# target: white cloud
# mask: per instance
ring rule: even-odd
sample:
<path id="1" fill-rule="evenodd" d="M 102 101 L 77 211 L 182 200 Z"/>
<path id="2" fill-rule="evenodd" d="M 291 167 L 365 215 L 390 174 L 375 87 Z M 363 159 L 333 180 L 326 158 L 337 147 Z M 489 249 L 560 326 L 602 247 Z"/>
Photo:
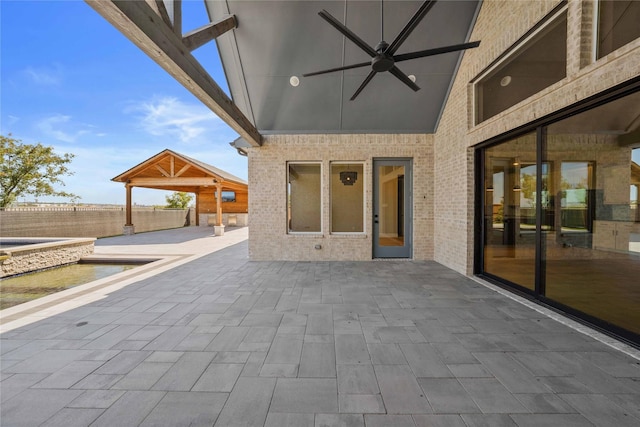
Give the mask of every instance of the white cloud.
<path id="1" fill-rule="evenodd" d="M 50 86 L 56 85 L 60 84 L 62 80 L 61 69 L 59 65 L 57 65 L 53 68 L 42 68 L 38 69 L 31 67 L 26 68 L 25 71 L 26 75 L 35 83 L 39 85 Z"/>
<path id="2" fill-rule="evenodd" d="M 158 97 L 149 101 L 145 101 L 133 104 L 124 111 L 128 113 L 137 113 L 141 127 L 150 134 L 156 136 L 164 136 L 175 138 L 184 143 L 201 143 L 205 135 L 212 131 L 218 130 L 224 127 L 224 123 L 207 108 L 201 104 L 189 104 L 172 97 Z"/>
<path id="3" fill-rule="evenodd" d="M 90 133 L 89 129 L 91 126 L 85 124 L 72 122 L 72 117 L 67 115 L 55 114 L 41 120 L 36 124 L 37 128 L 47 136 L 63 142 L 73 143 L 81 136 Z"/>
<path id="4" fill-rule="evenodd" d="M 38 128 L 56 141 L 42 141 L 55 147 L 56 152 L 75 154 L 69 169 L 75 174 L 64 178 L 66 191 L 79 195 L 81 203 L 102 203 L 125 204 L 125 192 L 123 184 L 111 182 L 112 178 L 126 171 L 166 148 L 170 149 L 220 168 L 243 179 L 247 178 L 247 160 L 227 144 L 236 138 L 237 134 L 205 107 L 199 104 L 191 104 L 172 98 L 164 97 L 129 105 L 127 112 L 137 118 L 143 129 L 139 133 L 126 126 L 122 127 L 123 120 L 114 121 L 112 125 L 101 124 L 99 129 L 87 124 L 78 123 L 71 115 L 56 114 L 45 118 L 38 123 Z M 165 205 L 165 191 L 135 188 L 133 192 L 133 203 L 152 205 Z"/>
<path id="5" fill-rule="evenodd" d="M 125 201 L 126 192 L 123 184 L 110 181 L 112 178 L 127 170 L 156 153 L 153 149 L 132 147 L 119 147 L 113 144 L 84 146 L 72 144 L 60 144 L 53 147 L 57 153 L 73 153 L 74 157 L 69 167 L 74 175 L 62 177 L 65 184 L 64 190 L 75 194 L 81 197 L 80 203 L 118 204 L 123 205 Z M 164 204 L 164 193 L 160 191 L 141 190 L 135 189 L 133 194 L 135 203 L 142 204 Z"/>

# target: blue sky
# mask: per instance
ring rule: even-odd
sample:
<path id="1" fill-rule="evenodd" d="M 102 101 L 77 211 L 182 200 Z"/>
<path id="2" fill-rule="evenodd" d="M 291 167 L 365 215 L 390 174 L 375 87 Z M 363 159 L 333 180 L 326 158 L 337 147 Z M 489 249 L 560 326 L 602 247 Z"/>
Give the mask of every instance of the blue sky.
<path id="1" fill-rule="evenodd" d="M 39 143 L 54 147 L 57 153 L 72 153 L 76 156 L 70 166 L 75 175 L 62 178 L 67 186 L 59 188 L 80 195 L 82 203 L 104 203 L 125 204 L 124 185 L 110 181 L 113 177 L 167 148 L 211 164 L 242 178 L 247 179 L 247 161 L 228 145 L 238 135 L 154 62 L 83 1 L 22 1 L 0 0 L 1 55 L 0 60 L 0 133 L 30 143 Z M 196 50 L 194 54 L 221 87 L 228 92 L 217 52 L 213 42 Z M 183 0 L 183 30 L 187 32 L 207 23 L 203 0 Z M 164 205 L 167 192 L 134 188 L 133 203 Z M 38 198 L 39 201 L 68 201 L 60 198 Z M 33 196 L 27 196 L 26 201 L 34 201 Z"/>

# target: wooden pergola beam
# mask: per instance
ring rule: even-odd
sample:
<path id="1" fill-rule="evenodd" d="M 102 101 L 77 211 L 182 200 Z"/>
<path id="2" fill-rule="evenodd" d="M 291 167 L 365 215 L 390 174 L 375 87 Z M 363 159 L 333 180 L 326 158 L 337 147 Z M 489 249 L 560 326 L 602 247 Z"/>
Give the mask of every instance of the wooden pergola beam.
<path id="1" fill-rule="evenodd" d="M 213 40 L 223 34 L 232 29 L 237 28 L 237 20 L 234 14 L 215 23 L 210 23 L 186 34 L 182 39 L 183 44 L 191 51 L 192 51 Z"/>
<path id="2" fill-rule="evenodd" d="M 175 177 L 179 177 L 191 167 L 191 165 L 189 164 L 185 164 L 175 175 Z"/>
<path id="3" fill-rule="evenodd" d="M 166 24 L 168 26 L 172 26 L 171 18 L 170 18 L 167 10 L 163 0 L 156 0 L 150 3 L 149 3 L 152 8 L 163 20 Z"/>
<path id="4" fill-rule="evenodd" d="M 178 177 L 157 177 L 159 178 L 134 177 L 129 180 L 129 185 L 136 186 L 189 186 L 193 186 L 204 187 L 209 186 L 215 189 L 216 183 L 213 178 L 200 178 Z M 220 184 L 220 179 L 216 181 Z"/>
<path id="5" fill-rule="evenodd" d="M 164 176 L 167 177 L 171 177 L 171 175 L 159 165 L 157 164 L 155 165 L 154 165 L 159 172 Z"/>
<path id="6" fill-rule="evenodd" d="M 182 37 L 182 0 L 172 0 L 173 8 L 173 31 L 178 37 Z"/>
<path id="7" fill-rule="evenodd" d="M 187 49 L 178 35 L 163 20 L 146 1 L 108 0 L 85 0 L 87 4 L 113 25 L 208 107 L 226 123 L 243 137 L 253 146 L 257 147 L 262 145 L 262 137 L 256 128 L 217 84 Z"/>

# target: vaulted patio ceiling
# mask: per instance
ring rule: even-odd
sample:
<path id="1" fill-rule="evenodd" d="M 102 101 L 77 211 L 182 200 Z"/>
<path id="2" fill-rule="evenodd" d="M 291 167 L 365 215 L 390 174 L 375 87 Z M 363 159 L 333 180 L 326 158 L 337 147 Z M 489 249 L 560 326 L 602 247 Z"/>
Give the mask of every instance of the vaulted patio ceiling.
<path id="1" fill-rule="evenodd" d="M 381 3 L 384 8 L 384 40 L 391 43 L 424 1 L 376 0 L 342 0 L 324 1 L 302 0 L 204 0 L 211 24 L 199 29 L 183 29 L 181 21 L 181 0 L 86 0 L 88 4 L 109 21 L 234 129 L 252 146 L 261 146 L 263 133 L 430 133 L 435 131 L 463 52 L 455 52 L 404 61 L 396 65 L 404 74 L 415 76 L 415 83 L 422 89 L 415 92 L 388 72 L 378 73 L 354 101 L 349 100 L 371 70 L 370 66 L 311 77 L 301 76 L 306 73 L 372 60 L 368 55 L 319 16 L 318 12 L 325 10 L 374 48 L 381 39 Z M 396 52 L 402 54 L 464 43 L 468 41 L 481 0 L 438 0 Z M 231 93 L 230 100 L 190 52 L 212 39 L 216 40 Z M 289 83 L 294 75 L 300 82 L 296 88 Z"/>
<path id="2" fill-rule="evenodd" d="M 243 113 L 250 118 L 261 133 L 373 132 L 394 133 L 434 132 L 436 128 L 462 53 L 456 52 L 405 61 L 396 65 L 407 75 L 414 75 L 421 90 L 415 92 L 388 72 L 378 73 L 354 101 L 349 100 L 371 70 L 369 66 L 361 68 L 310 77 L 301 77 L 305 73 L 369 61 L 370 57 L 317 14 L 324 9 L 374 48 L 381 39 L 381 2 L 360 0 L 312 1 L 238 1 L 204 0 L 214 22 L 230 14 L 237 16 L 238 28 L 216 39 L 234 101 Z M 441 0 L 436 3 L 398 50 L 399 54 L 458 44 L 468 41 L 480 1 Z M 384 4 L 384 39 L 390 44 L 424 1 L 385 0 Z M 299 78 L 299 86 L 294 87 L 289 83 L 292 76 Z"/>

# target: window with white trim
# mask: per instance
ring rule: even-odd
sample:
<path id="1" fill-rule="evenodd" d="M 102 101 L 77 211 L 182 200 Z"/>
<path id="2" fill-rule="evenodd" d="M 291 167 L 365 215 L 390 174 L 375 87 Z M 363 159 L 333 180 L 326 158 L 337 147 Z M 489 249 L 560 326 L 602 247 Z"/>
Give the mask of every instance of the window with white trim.
<path id="1" fill-rule="evenodd" d="M 331 233 L 364 233 L 364 167 L 363 163 L 345 162 L 332 162 L 330 168 L 331 214 Z"/>
<path id="2" fill-rule="evenodd" d="M 322 210 L 321 187 L 321 164 L 318 162 L 289 162 L 287 165 L 287 229 L 289 233 L 321 233 L 322 229 Z"/>

